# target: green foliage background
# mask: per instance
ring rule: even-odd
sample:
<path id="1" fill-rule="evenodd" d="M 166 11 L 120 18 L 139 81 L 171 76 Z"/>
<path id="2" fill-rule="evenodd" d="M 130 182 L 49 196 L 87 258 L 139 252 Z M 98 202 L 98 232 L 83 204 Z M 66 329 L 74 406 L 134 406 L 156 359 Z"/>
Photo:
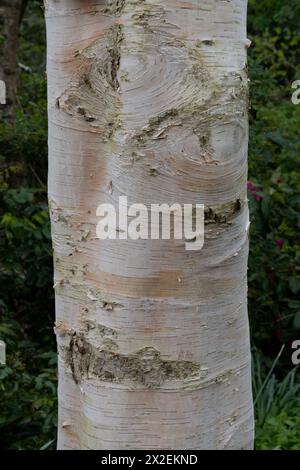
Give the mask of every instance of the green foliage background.
<path id="1" fill-rule="evenodd" d="M 252 41 L 252 47 L 249 52 L 249 76 L 251 80 L 251 91 L 249 169 L 249 198 L 252 224 L 249 269 L 249 306 L 253 351 L 253 384 L 257 425 L 256 449 L 300 449 L 300 382 L 298 370 L 291 370 L 291 345 L 294 339 L 300 339 L 300 174 L 299 164 L 300 144 L 299 131 L 300 107 L 291 103 L 291 83 L 300 78 L 300 0 L 249 0 L 249 36 Z M 27 67 L 20 67 L 19 105 L 15 111 L 13 123 L 0 123 L 0 332 L 0 338 L 6 342 L 8 351 L 7 366 L 0 366 L 0 449 L 28 449 L 55 448 L 56 430 L 56 357 L 53 331 L 54 311 L 52 280 L 52 254 L 46 192 L 47 172 L 47 133 L 45 51 L 45 28 L 40 0 L 29 0 L 29 6 L 22 26 L 19 62 Z M 285 349 L 271 374 L 267 375 L 283 343 Z"/>

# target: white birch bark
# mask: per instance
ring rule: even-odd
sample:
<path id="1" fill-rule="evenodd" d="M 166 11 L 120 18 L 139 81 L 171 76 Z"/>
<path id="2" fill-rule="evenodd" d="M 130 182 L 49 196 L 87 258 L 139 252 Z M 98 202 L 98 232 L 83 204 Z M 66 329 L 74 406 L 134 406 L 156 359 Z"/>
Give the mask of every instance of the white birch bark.
<path id="1" fill-rule="evenodd" d="M 248 125 L 247 116 L 248 105 L 246 55 L 246 0 L 186 0 L 47 0 L 45 4 L 48 41 L 49 143 L 49 200 L 51 212 L 55 266 L 56 328 L 59 356 L 59 449 L 251 449 L 253 444 L 253 420 L 247 302 L 248 213 L 246 195 Z M 107 202 L 116 204 L 120 195 L 128 197 L 128 203 L 206 204 L 206 231 L 204 248 L 200 251 L 185 251 L 185 240 L 99 240 L 96 236 L 96 210 L 99 204 Z"/>

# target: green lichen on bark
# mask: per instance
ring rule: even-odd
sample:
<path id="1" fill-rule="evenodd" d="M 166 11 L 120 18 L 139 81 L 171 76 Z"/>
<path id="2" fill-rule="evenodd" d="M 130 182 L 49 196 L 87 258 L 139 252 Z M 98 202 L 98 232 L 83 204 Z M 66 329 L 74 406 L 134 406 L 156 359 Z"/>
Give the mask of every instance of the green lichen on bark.
<path id="1" fill-rule="evenodd" d="M 201 83 L 208 83 L 210 78 L 208 68 L 205 59 L 205 55 L 202 48 L 203 42 L 197 41 L 193 47 L 189 46 L 185 46 L 188 51 L 189 58 L 192 64 L 190 70 L 188 70 L 188 76 L 192 75 L 198 81 Z"/>
<path id="2" fill-rule="evenodd" d="M 151 21 L 152 17 L 155 21 L 157 21 L 157 17 L 152 10 L 154 9 L 149 4 L 145 4 L 145 5 L 134 13 L 132 17 L 133 17 L 135 25 L 140 26 L 141 26 L 146 30 L 148 30 L 148 32 L 153 32 L 153 30 L 151 27 Z"/>
<path id="3" fill-rule="evenodd" d="M 108 8 L 107 6 L 104 10 L 104 13 L 108 13 L 112 14 L 116 16 L 120 16 L 125 6 L 126 2 L 126 0 L 108 0 Z"/>

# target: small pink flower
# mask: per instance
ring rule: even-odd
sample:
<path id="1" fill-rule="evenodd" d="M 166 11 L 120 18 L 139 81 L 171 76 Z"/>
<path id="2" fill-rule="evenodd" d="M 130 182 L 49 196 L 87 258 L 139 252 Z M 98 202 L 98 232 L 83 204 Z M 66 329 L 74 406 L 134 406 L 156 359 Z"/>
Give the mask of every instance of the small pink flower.
<path id="1" fill-rule="evenodd" d="M 284 240 L 282 239 L 278 239 L 276 240 L 276 244 L 280 250 L 281 248 L 282 250 L 282 248 L 284 244 Z"/>
<path id="2" fill-rule="evenodd" d="M 256 188 L 255 187 L 251 181 L 247 181 L 247 190 L 251 192 L 255 191 Z"/>
<path id="3" fill-rule="evenodd" d="M 257 193 L 260 191 L 260 188 L 254 185 L 251 181 L 247 181 L 247 189 L 254 197 L 256 201 L 261 201 L 263 198 L 264 197 L 260 194 Z"/>

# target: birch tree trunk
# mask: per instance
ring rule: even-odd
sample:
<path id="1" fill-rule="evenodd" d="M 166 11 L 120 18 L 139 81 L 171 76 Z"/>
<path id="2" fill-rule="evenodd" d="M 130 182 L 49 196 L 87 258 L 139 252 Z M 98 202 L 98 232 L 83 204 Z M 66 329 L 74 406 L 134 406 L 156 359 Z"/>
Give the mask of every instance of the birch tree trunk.
<path id="1" fill-rule="evenodd" d="M 49 155 L 49 200 L 51 213 L 55 267 L 56 329 L 59 357 L 59 449 L 251 449 L 253 444 L 253 420 L 247 302 L 248 212 L 246 194 L 248 126 L 248 85 L 246 59 L 246 0 L 188 0 L 45 0 L 48 43 Z M 202 251 L 185 251 L 185 240 L 99 240 L 96 236 L 96 210 L 100 203 L 117 203 L 119 196 L 128 196 L 128 203 L 205 204 L 205 243 Z"/>
<path id="2" fill-rule="evenodd" d="M 0 112 L 0 119 L 4 113 L 9 116 L 11 113 L 12 106 L 16 105 L 17 79 L 17 58 L 19 42 L 19 30 L 20 22 L 26 2 L 19 0 L 0 0 L 0 80 L 4 82 L 6 87 L 6 106 Z"/>

